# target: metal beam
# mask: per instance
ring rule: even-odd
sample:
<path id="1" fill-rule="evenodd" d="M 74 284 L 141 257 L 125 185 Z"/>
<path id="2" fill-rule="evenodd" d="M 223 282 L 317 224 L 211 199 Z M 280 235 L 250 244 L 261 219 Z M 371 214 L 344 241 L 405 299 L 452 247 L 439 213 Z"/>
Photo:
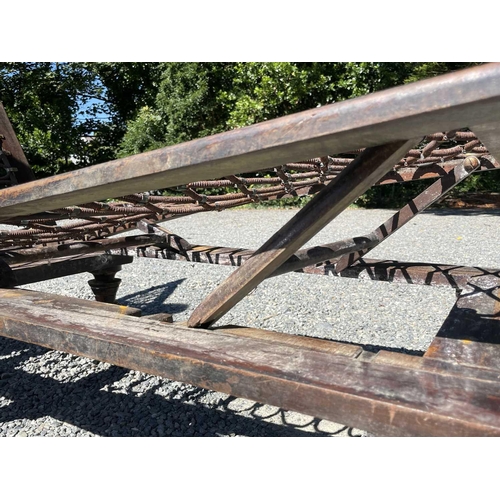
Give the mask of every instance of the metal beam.
<path id="1" fill-rule="evenodd" d="M 26 265 L 19 266 L 12 269 L 14 280 L 13 286 L 18 286 L 77 274 L 85 272 L 91 273 L 101 271 L 112 266 L 116 266 L 133 262 L 133 257 L 125 255 L 116 255 L 100 254 L 86 257 L 78 256 L 67 258 L 52 259 L 47 261 L 40 261 Z"/>
<path id="2" fill-rule="evenodd" d="M 298 251 L 293 255 L 283 264 L 276 269 L 269 277 L 273 277 L 292 272 L 327 261 L 336 259 L 343 255 L 372 248 L 378 244 L 376 236 L 372 234 L 367 236 L 351 238 L 344 240 L 328 244 L 312 247 Z"/>
<path id="3" fill-rule="evenodd" d="M 166 236 L 154 234 L 145 234 L 141 235 L 94 240 L 90 240 L 85 242 L 79 241 L 57 245 L 55 244 L 22 249 L 6 250 L 0 252 L 0 257 L 10 265 L 32 262 L 49 259 L 56 259 L 61 257 L 74 256 L 94 253 L 108 251 L 112 249 L 123 249 L 129 247 L 137 247 L 155 244 L 165 244 L 167 240 Z"/>
<path id="4" fill-rule="evenodd" d="M 407 140 L 366 149 L 333 181 L 317 195 L 286 224 L 265 243 L 244 266 L 240 267 L 210 294 L 195 310 L 187 322 L 190 327 L 197 327 L 211 325 L 226 313 L 265 279 L 271 275 L 304 244 L 345 209 L 393 166 L 395 158 L 402 157 L 415 141 Z"/>
<path id="5" fill-rule="evenodd" d="M 369 248 L 346 255 L 342 256 L 335 265 L 336 272 L 340 273 L 346 268 L 352 265 L 371 250 L 391 236 L 410 221 L 417 215 L 421 213 L 433 204 L 441 199 L 453 188 L 459 184 L 480 167 L 480 162 L 476 157 L 472 156 L 465 159 L 450 172 L 438 180 L 413 199 L 374 231 L 374 234 L 379 243 L 373 245 Z"/>
<path id="6" fill-rule="evenodd" d="M 336 346 L 325 348 L 316 340 L 303 338 L 297 343 L 282 341 L 275 335 L 269 339 L 258 334 L 242 335 L 228 331 L 197 330 L 108 312 L 89 301 L 86 307 L 72 307 L 72 299 L 21 290 L 0 290 L 0 334 L 6 337 L 32 343 L 167 378 L 327 419 L 366 430 L 375 434 L 399 436 L 418 435 L 475 436 L 500 435 L 500 411 L 496 400 L 500 385 L 498 373 L 490 374 L 472 367 L 465 368 L 429 359 L 422 363 L 422 369 L 403 362 L 389 364 L 353 359 L 351 351 L 335 354 Z"/>

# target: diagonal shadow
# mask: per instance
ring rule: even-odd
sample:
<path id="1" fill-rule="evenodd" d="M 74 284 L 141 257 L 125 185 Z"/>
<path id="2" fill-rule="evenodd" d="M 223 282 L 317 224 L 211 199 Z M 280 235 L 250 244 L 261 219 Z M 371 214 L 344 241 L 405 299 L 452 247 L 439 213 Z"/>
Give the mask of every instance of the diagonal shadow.
<path id="1" fill-rule="evenodd" d="M 161 312 L 173 314 L 181 312 L 188 308 L 187 304 L 172 303 L 164 304 L 167 299 L 186 278 L 182 278 L 168 283 L 155 286 L 148 289 L 124 296 L 118 299 L 117 303 L 141 309 L 143 313 L 147 315 Z"/>
<path id="2" fill-rule="evenodd" d="M 500 344 L 500 280 L 497 273 L 485 272 L 483 276 L 474 277 L 467 283 L 467 287 L 462 292 L 438 332 L 437 337 L 466 340 L 496 345 Z"/>
<path id="3" fill-rule="evenodd" d="M 441 208 L 430 208 L 425 211 L 426 214 L 430 214 L 440 216 L 475 216 L 479 215 L 500 216 L 500 209 L 489 208 L 459 208 L 455 209 Z"/>

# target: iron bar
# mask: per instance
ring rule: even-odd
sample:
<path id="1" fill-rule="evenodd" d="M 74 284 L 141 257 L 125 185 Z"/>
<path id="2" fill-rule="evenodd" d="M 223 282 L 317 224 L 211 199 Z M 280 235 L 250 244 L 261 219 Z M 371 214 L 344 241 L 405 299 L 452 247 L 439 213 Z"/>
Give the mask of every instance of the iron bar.
<path id="1" fill-rule="evenodd" d="M 44 246 L 17 250 L 8 252 L 6 251 L 0 253 L 0 257 L 2 258 L 10 265 L 62 257 L 87 254 L 114 249 L 118 249 L 130 247 L 137 247 L 142 245 L 161 244 L 165 244 L 167 238 L 154 234 L 152 235 L 142 235 L 108 239 L 96 240 L 85 242 L 76 242 L 59 245 Z"/>
<path id="2" fill-rule="evenodd" d="M 114 265 L 119 265 L 131 263 L 133 259 L 131 256 L 122 255 L 118 255 L 98 254 L 100 255 L 66 257 L 62 258 L 56 258 L 49 261 L 39 261 L 26 265 L 27 264 L 12 267 L 13 276 L 15 281 L 12 286 L 19 286 L 77 274 L 85 272 L 97 272 Z"/>
<path id="3" fill-rule="evenodd" d="M 335 259 L 344 255 L 372 248 L 378 244 L 378 238 L 374 233 L 366 236 L 351 238 L 333 243 L 312 247 L 295 252 L 289 259 L 268 277 L 275 277 L 283 274 L 300 270 L 304 268 Z"/>
<path id="4" fill-rule="evenodd" d="M 476 157 L 472 156 L 467 158 L 450 172 L 438 180 L 412 200 L 394 215 L 376 229 L 374 233 L 379 241 L 368 249 L 361 250 L 351 254 L 342 256 L 336 264 L 336 272 L 340 273 L 344 269 L 355 263 L 362 257 L 397 231 L 411 220 L 417 215 L 439 200 L 454 187 L 464 180 L 480 166 L 480 162 Z"/>
<path id="5" fill-rule="evenodd" d="M 359 196 L 391 168 L 396 158 L 401 157 L 415 141 L 407 140 L 372 148 L 368 148 L 331 183 L 314 198 L 280 230 L 269 239 L 244 266 L 238 269 L 225 281 L 214 290 L 195 310 L 187 322 L 190 327 L 199 327 L 203 325 L 210 325 L 226 313 L 260 283 L 275 271 L 305 243 L 346 208 Z"/>

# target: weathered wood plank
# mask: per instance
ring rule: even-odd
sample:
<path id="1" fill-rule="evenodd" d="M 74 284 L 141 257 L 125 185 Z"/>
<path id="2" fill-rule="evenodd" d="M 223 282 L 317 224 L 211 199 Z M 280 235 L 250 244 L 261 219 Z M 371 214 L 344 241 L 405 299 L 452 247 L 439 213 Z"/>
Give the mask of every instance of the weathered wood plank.
<path id="1" fill-rule="evenodd" d="M 466 339 L 457 339 L 442 337 L 435 337 L 424 356 L 427 358 L 442 360 L 449 360 L 461 365 L 478 367 L 490 370 L 496 370 L 500 372 L 500 345 L 480 342 L 476 342 Z"/>
<path id="2" fill-rule="evenodd" d="M 277 332 L 261 329 L 237 326 L 238 325 L 228 325 L 214 330 L 244 337 L 269 341 L 275 343 L 279 343 L 316 351 L 356 358 L 363 352 L 363 348 L 355 345 L 332 341 Z"/>
<path id="3" fill-rule="evenodd" d="M 371 362 L 375 363 L 397 366 L 404 368 L 432 373 L 437 373 L 444 376 L 475 379 L 480 380 L 487 380 L 495 382 L 500 382 L 500 370 L 498 361 L 492 357 L 493 353 L 487 349 L 483 351 L 479 345 L 476 351 L 477 357 L 467 356 L 460 357 L 455 355 L 458 350 L 449 350 L 441 349 L 439 353 L 433 349 L 428 351 L 423 357 L 401 353 L 380 350 Z M 487 358 L 481 355 L 488 352 Z"/>
<path id="4" fill-rule="evenodd" d="M 450 436 L 483 435 L 500 435 L 500 404 L 498 396 L 500 384 L 496 381 L 448 375 L 359 360 L 270 341 L 214 331 L 196 330 L 117 314 L 97 315 L 88 309 L 68 310 L 43 294 L 31 294 L 22 290 L 0 290 L 0 331 L 3 336 L 97 359 L 121 366 L 297 411 L 364 429 L 377 435 L 445 435 Z"/>
<path id="5" fill-rule="evenodd" d="M 18 182 L 23 183 L 34 181 L 35 177 L 15 133 L 10 121 L 7 116 L 2 103 L 0 101 L 0 133 L 6 138 L 3 142 L 3 148 L 9 151 L 10 155 L 8 158 L 11 167 L 18 169 L 15 175 Z"/>
<path id="6" fill-rule="evenodd" d="M 420 137 L 436 130 L 448 130 L 495 121 L 500 111 L 500 64 L 490 64 L 387 90 L 359 98 L 322 107 L 225 133 L 63 174 L 26 185 L 3 189 L 0 201 L 0 220 L 66 206 L 121 196 L 135 192 L 180 185 L 195 181 L 266 169 L 289 162 L 368 147 L 413 137 Z"/>
<path id="7" fill-rule="evenodd" d="M 140 317 L 142 313 L 140 309 L 127 306 L 111 304 L 70 297 L 61 296 L 56 294 L 42 293 L 34 291 L 21 289 L 0 289 L 0 300 L 10 301 L 23 300 L 43 308 L 52 308 L 56 311 L 64 311 L 69 314 L 73 312 L 78 312 L 82 311 L 83 314 L 92 314 L 101 321 L 111 315 Z"/>

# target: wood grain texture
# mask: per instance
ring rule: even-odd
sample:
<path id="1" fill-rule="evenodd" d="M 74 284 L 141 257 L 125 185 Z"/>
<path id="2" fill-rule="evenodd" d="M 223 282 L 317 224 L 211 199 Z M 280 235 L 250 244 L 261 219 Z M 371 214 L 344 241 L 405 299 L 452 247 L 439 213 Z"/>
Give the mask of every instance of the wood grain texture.
<path id="1" fill-rule="evenodd" d="M 442 337 L 437 337 L 433 340 L 424 357 L 441 360 L 450 360 L 462 366 L 469 366 L 478 367 L 489 370 L 494 370 L 499 372 L 498 377 L 500 377 L 500 345 L 480 342 L 476 342 L 466 339 L 457 339 Z"/>
<path id="2" fill-rule="evenodd" d="M 8 160 L 11 166 L 12 167 L 18 169 L 15 175 L 17 180 L 20 184 L 36 180 L 34 174 L 28 162 L 13 128 L 8 118 L 2 103 L 0 101 L 0 132 L 5 138 L 2 147 L 10 153 Z"/>

